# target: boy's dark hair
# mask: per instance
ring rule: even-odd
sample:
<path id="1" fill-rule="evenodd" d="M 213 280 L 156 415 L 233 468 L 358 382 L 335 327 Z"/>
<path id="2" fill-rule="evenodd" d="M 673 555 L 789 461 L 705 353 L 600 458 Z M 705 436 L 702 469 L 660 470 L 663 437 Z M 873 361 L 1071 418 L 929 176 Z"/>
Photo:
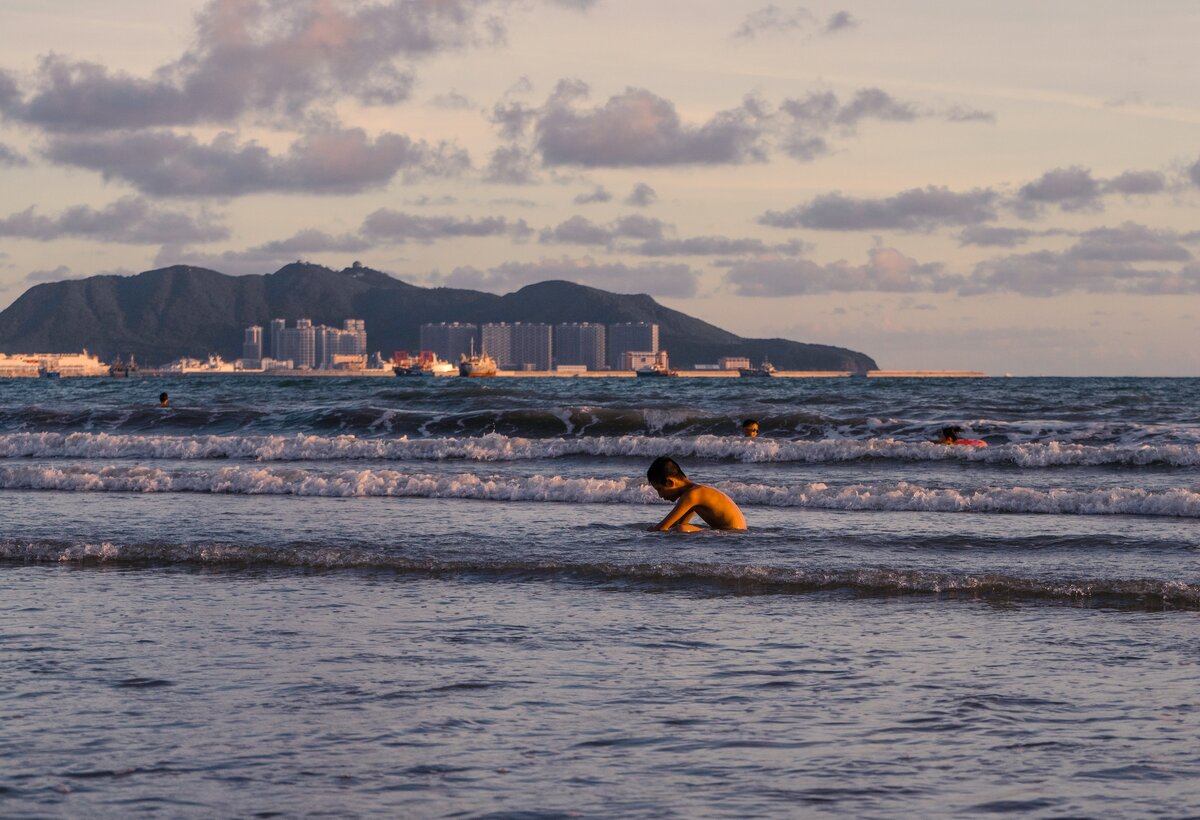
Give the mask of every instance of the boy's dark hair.
<path id="1" fill-rule="evenodd" d="M 647 478 L 652 484 L 665 485 L 672 478 L 686 480 L 686 476 L 678 464 L 672 459 L 668 457 L 658 457 L 650 466 L 647 472 Z"/>
<path id="2" fill-rule="evenodd" d="M 941 429 L 941 433 L 942 437 L 952 440 L 957 440 L 962 432 L 962 427 L 958 426 L 947 426 Z"/>
<path id="3" fill-rule="evenodd" d="M 757 420 L 753 419 L 747 419 L 742 422 L 742 429 L 753 425 L 757 426 L 759 424 Z"/>

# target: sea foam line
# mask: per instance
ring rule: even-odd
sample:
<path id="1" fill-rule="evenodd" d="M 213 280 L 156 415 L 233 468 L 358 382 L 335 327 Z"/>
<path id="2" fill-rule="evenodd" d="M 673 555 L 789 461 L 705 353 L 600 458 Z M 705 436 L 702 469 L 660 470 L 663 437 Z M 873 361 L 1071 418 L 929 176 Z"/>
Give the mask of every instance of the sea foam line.
<path id="1" fill-rule="evenodd" d="M 54 458 L 227 459 L 262 461 L 301 461 L 359 460 L 410 461 L 465 460 L 491 462 L 549 459 L 580 456 L 654 458 L 660 456 L 755 462 L 831 463 L 862 460 L 929 461 L 959 461 L 1014 465 L 1027 468 L 1066 466 L 1200 466 L 1200 444 L 1122 444 L 1091 445 L 1057 442 L 1040 442 L 1000 445 L 987 448 L 952 447 L 926 442 L 900 441 L 888 438 L 860 440 L 855 439 L 791 440 L 706 435 L 675 437 L 652 437 L 635 435 L 552 438 L 530 438 L 491 434 L 474 437 L 420 438 L 375 438 L 354 436 L 280 435 L 198 435 L 186 436 L 43 432 L 0 434 L 0 458 Z"/>
<path id="2" fill-rule="evenodd" d="M 229 567 L 262 566 L 286 568 L 373 569 L 412 574 L 508 578 L 591 580 L 606 583 L 620 582 L 681 587 L 724 587 L 739 592 L 792 593 L 845 589 L 878 594 L 938 594 L 956 597 L 1054 599 L 1072 601 L 1100 599 L 1128 604 L 1200 608 L 1200 585 L 1170 579 L 1066 577 L 1043 579 L 984 573 L 949 573 L 909 568 L 818 568 L 708 562 L 680 562 L 626 563 L 561 559 L 413 558 L 364 549 L 305 546 L 248 546 L 221 544 L 155 544 L 72 543 L 0 540 L 0 560 L 13 562 L 81 564 L 182 564 Z"/>
<path id="3" fill-rule="evenodd" d="M 659 502 L 655 493 L 641 478 L 569 478 L 556 475 L 509 476 L 468 473 L 450 474 L 411 473 L 388 469 L 314 471 L 294 467 L 230 466 L 208 469 L 168 469 L 139 465 L 115 465 L 98 468 L 76 465 L 53 466 L 24 464 L 0 467 L 0 489 L 84 492 L 192 493 L 334 497 L 402 497 L 603 504 Z M 1065 514 L 1074 515 L 1148 515 L 1200 518 L 1200 492 L 1187 488 L 1148 490 L 1131 486 L 1088 489 L 1006 487 L 988 486 L 971 489 L 927 487 L 903 481 L 837 485 L 815 482 L 786 486 L 731 482 L 718 485 L 740 504 L 834 510 Z"/>

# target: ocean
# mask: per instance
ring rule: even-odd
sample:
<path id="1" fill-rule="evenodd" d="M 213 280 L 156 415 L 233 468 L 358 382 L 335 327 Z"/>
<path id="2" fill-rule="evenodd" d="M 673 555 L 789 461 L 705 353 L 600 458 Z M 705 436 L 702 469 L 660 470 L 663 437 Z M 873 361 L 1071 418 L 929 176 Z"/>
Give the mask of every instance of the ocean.
<path id="1" fill-rule="evenodd" d="M 0 816 L 744 817 L 749 816 L 1195 816 L 1200 804 L 1200 379 L 340 379 L 198 377 L 0 381 Z M 646 466 L 660 454 L 676 458 L 692 479 L 724 489 L 745 511 L 749 532 L 647 533 L 670 509 L 645 483 Z M 930 442 L 943 425 L 960 424 L 989 448 L 948 447 Z M 758 440 L 739 436 L 744 418 L 760 422 Z"/>

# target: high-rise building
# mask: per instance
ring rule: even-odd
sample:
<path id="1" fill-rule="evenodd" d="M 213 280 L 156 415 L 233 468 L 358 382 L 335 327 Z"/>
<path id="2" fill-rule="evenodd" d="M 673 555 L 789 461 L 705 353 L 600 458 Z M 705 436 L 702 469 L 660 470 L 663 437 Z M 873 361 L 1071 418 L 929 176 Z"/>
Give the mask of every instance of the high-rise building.
<path id="1" fill-rule="evenodd" d="M 554 359 L 557 366 L 582 365 L 593 371 L 604 369 L 606 363 L 605 356 L 605 346 L 606 334 L 604 324 L 586 323 L 563 323 L 556 326 L 554 334 Z"/>
<path id="2" fill-rule="evenodd" d="M 628 351 L 634 351 L 655 354 L 659 351 L 659 324 L 641 322 L 637 323 L 621 323 L 607 325 L 607 355 L 610 366 L 620 370 L 625 364 L 624 354 Z"/>
<path id="3" fill-rule="evenodd" d="M 441 359 L 451 362 L 457 362 L 461 355 L 468 353 L 478 331 L 476 324 L 442 323 L 423 324 L 420 329 L 420 349 L 434 352 Z"/>
<path id="4" fill-rule="evenodd" d="M 506 323 L 488 323 L 481 326 L 481 350 L 494 358 L 501 369 L 514 369 L 512 326 Z"/>
<path id="5" fill-rule="evenodd" d="M 245 329 L 244 334 L 243 349 L 242 358 L 249 361 L 258 362 L 263 358 L 263 327 L 255 325 Z"/>
<path id="6" fill-rule="evenodd" d="M 279 351 L 273 358 L 280 360 L 290 360 L 296 369 L 311 369 L 316 367 L 318 363 L 316 356 L 316 330 L 309 319 L 298 319 L 295 328 L 289 328 L 283 327 L 279 329 Z M 272 327 L 274 333 L 274 322 L 283 320 L 273 320 Z"/>
<path id="7" fill-rule="evenodd" d="M 503 369 L 530 370 L 550 370 L 553 354 L 553 328 L 550 324 L 513 322 L 484 324 L 481 331 L 483 349 L 496 359 L 499 366 Z"/>
<path id="8" fill-rule="evenodd" d="M 346 319 L 341 329 L 325 326 L 315 327 L 315 345 L 314 356 L 318 369 L 333 369 L 336 356 L 367 356 L 367 340 L 364 320 Z"/>
<path id="9" fill-rule="evenodd" d="M 287 324 L 283 318 L 271 319 L 269 324 L 270 334 L 270 345 L 269 349 L 271 357 L 278 360 L 282 360 L 281 349 L 281 344 L 282 332 Z"/>

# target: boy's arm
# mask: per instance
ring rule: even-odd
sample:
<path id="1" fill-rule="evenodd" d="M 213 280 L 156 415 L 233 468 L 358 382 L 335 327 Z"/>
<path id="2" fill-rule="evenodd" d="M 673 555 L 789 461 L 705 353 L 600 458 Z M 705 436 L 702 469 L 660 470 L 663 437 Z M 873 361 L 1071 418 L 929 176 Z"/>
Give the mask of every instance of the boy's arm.
<path id="1" fill-rule="evenodd" d="M 679 498 L 671 512 L 658 524 L 651 528 L 651 531 L 666 531 L 681 524 L 686 524 L 694 512 L 695 504 L 694 495 L 690 492 Z"/>

